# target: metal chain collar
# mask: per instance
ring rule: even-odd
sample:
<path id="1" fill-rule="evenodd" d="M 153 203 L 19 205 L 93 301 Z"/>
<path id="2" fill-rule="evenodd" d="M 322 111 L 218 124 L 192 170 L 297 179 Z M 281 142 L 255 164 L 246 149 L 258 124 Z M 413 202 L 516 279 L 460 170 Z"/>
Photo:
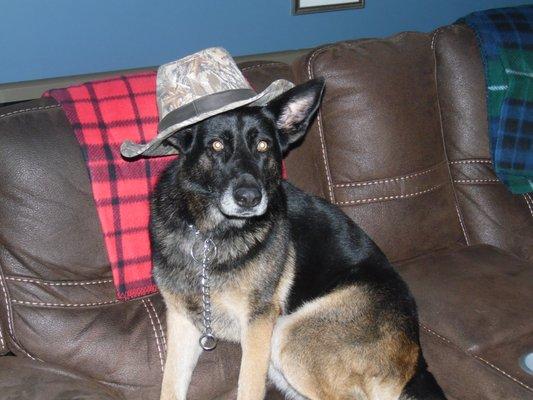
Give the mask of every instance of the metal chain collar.
<path id="1" fill-rule="evenodd" d="M 201 336 L 199 342 L 203 350 L 208 351 L 213 350 L 217 344 L 217 340 L 213 333 L 211 324 L 212 320 L 211 318 L 212 312 L 210 290 L 210 265 L 217 253 L 217 247 L 210 237 L 195 241 L 191 249 L 191 256 L 201 267 L 200 280 L 202 296 L 202 315 L 203 319 L 202 323 L 204 328 Z M 197 239 L 202 237 L 201 233 L 193 225 L 188 225 L 194 232 Z"/>

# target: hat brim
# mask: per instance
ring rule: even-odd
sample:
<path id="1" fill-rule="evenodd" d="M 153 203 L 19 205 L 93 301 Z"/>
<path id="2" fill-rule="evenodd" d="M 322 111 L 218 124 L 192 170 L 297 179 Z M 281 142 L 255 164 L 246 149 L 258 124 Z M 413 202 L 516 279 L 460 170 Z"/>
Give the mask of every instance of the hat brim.
<path id="1" fill-rule="evenodd" d="M 178 154 L 178 150 L 169 145 L 162 143 L 175 132 L 213 116 L 244 106 L 263 106 L 281 94 L 294 87 L 293 83 L 284 79 L 280 79 L 273 82 L 265 89 L 260 93 L 246 99 L 227 103 L 213 109 L 204 111 L 169 126 L 160 131 L 154 139 L 147 143 L 143 144 L 135 143 L 129 140 L 122 143 L 120 150 L 123 157 L 128 158 L 133 158 L 141 156 L 148 157 L 164 156 Z"/>

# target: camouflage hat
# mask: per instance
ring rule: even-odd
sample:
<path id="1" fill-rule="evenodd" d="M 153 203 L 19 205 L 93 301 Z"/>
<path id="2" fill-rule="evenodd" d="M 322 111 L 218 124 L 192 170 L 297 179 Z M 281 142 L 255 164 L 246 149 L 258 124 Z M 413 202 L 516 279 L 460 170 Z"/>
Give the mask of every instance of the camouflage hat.
<path id="1" fill-rule="evenodd" d="M 215 115 L 246 105 L 254 106 L 263 105 L 294 86 L 291 82 L 282 79 L 274 81 L 264 90 L 260 93 L 256 93 L 249 84 L 228 52 L 224 48 L 217 47 L 206 49 L 176 61 L 159 66 L 157 77 L 157 87 L 156 94 L 160 120 L 158 126 L 158 135 L 148 143 L 137 144 L 131 141 L 125 141 L 121 146 L 121 154 L 128 159 L 139 156 L 158 156 L 176 154 L 177 150 L 173 147 L 163 144 L 164 140 L 179 130 Z"/>

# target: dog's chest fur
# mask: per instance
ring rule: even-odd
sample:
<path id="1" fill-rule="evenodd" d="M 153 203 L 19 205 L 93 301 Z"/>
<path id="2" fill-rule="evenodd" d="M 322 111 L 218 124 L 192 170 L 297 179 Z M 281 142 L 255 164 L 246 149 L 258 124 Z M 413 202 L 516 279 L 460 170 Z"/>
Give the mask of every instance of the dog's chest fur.
<path id="1" fill-rule="evenodd" d="M 238 341 L 241 335 L 241 328 L 254 318 L 272 310 L 273 305 L 277 305 L 282 313 L 293 280 L 294 268 L 294 250 L 289 239 L 288 224 L 284 221 L 270 221 L 248 228 L 244 227 L 230 231 L 226 230 L 211 237 L 217 248 L 216 258 L 210 263 L 211 271 L 210 281 L 212 309 L 212 326 L 217 336 L 229 340 Z M 189 229 L 170 229 L 166 222 L 156 220 L 151 230 L 156 244 L 154 251 L 154 277 L 168 305 L 171 304 L 177 311 L 187 314 L 199 329 L 202 329 L 202 302 L 200 282 L 201 263 L 196 262 L 191 256 L 191 249 L 198 240 L 204 240 Z"/>

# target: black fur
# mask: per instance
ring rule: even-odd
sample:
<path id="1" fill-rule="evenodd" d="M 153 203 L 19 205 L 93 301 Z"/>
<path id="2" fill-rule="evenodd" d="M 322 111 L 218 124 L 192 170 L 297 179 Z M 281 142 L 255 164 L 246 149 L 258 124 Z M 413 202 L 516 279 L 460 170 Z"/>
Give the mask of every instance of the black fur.
<path id="1" fill-rule="evenodd" d="M 445 399 L 445 395 L 432 374 L 427 369 L 426 362 L 421 354 L 418 361 L 417 369 L 414 375 L 404 388 L 399 400 L 410 400 L 414 399 L 435 400 L 440 400 Z"/>
<path id="2" fill-rule="evenodd" d="M 246 107 L 213 117 L 175 134 L 169 141 L 170 145 L 177 147 L 182 155 L 162 175 L 153 196 L 151 230 L 155 279 L 160 287 L 171 292 L 186 295 L 199 292 L 198 269 L 187 252 L 187 243 L 194 241 L 194 229 L 198 229 L 219 244 L 219 256 L 213 265 L 213 288 L 220 288 L 237 274 L 246 262 L 266 252 L 274 255 L 253 298 L 254 308 L 259 315 L 269 303 L 279 280 L 290 243 L 294 246 L 296 255 L 296 276 L 283 312 L 291 313 L 304 303 L 350 284 L 368 287 L 375 303 L 372 317 L 377 328 L 385 320 L 390 321 L 413 342 L 419 343 L 416 305 L 407 287 L 376 245 L 360 228 L 339 209 L 323 200 L 305 193 L 281 179 L 281 160 L 290 148 L 302 139 L 319 105 L 325 81 L 318 79 L 299 86 L 282 95 L 264 107 Z M 235 209 L 244 215 L 228 215 L 221 203 L 225 192 L 244 185 L 262 189 L 269 203 L 263 213 L 249 216 L 254 211 Z M 402 399 L 444 399 L 444 395 L 429 372 L 420 352 L 417 373 L 405 388 Z M 257 152 L 257 143 L 262 140 L 269 144 L 267 152 Z M 215 151 L 211 144 L 217 140 L 224 142 L 224 151 Z M 236 240 L 245 243 L 239 251 L 230 247 Z M 192 313 L 198 313 L 198 304 L 192 301 L 189 307 Z"/>

